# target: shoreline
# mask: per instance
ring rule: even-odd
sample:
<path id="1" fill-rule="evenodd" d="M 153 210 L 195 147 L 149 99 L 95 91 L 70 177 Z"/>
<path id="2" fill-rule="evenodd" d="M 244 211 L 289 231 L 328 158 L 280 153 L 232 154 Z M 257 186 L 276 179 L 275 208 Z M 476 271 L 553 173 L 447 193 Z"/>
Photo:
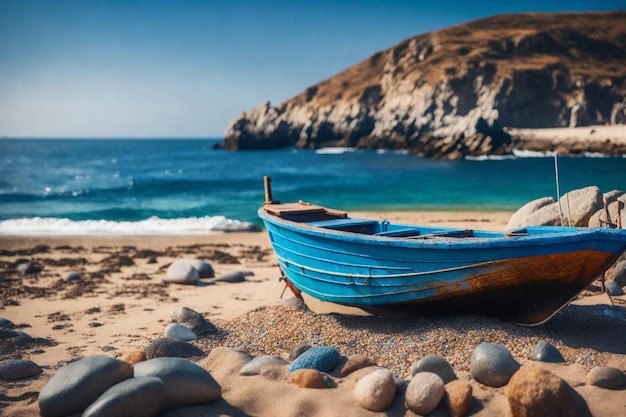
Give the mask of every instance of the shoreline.
<path id="1" fill-rule="evenodd" d="M 284 287 L 266 231 L 180 236 L 0 236 L 0 266 L 4 271 L 0 314 L 34 339 L 29 345 L 3 344 L 3 357 L 30 359 L 44 369 L 41 375 L 24 380 L 3 381 L 2 395 L 13 400 L 0 399 L 0 413 L 9 416 L 39 416 L 39 408 L 32 396 L 68 362 L 94 354 L 123 359 L 133 351 L 142 351 L 155 339 L 162 338 L 175 310 L 184 306 L 199 313 L 221 330 L 217 335 L 191 342 L 208 355 L 222 348 L 236 349 L 254 356 L 273 355 L 285 358 L 298 342 L 336 347 L 343 355 L 365 354 L 381 366 L 389 367 L 399 378 L 410 378 L 410 365 L 427 354 L 440 354 L 452 364 L 459 378 L 473 384 L 476 407 L 470 415 L 488 417 L 511 416 L 504 391 L 477 383 L 469 375 L 470 352 L 482 341 L 505 345 L 524 367 L 532 350 L 539 341 L 546 340 L 560 350 L 568 363 L 563 365 L 547 364 L 546 368 L 580 391 L 595 417 L 609 417 L 626 407 L 623 391 L 611 391 L 585 384 L 585 374 L 596 365 L 612 366 L 626 371 L 626 324 L 602 314 L 610 302 L 595 284 L 544 326 L 525 328 L 490 318 L 468 315 L 446 317 L 380 318 L 346 307 L 305 298 L 309 311 L 294 310 L 288 303 L 292 296 Z M 296 411 L 267 396 L 269 392 L 288 392 L 294 403 L 319 405 L 309 415 L 321 417 L 330 413 L 398 417 L 407 415 L 400 399 L 386 414 L 369 413 L 357 405 L 352 396 L 353 379 L 341 380 L 334 389 L 303 389 L 281 379 L 239 376 L 239 369 L 213 363 L 209 369 L 224 389 L 223 402 L 199 407 L 199 414 L 252 415 L 297 415 Z M 512 212 L 352 212 L 352 216 L 424 224 L 503 231 Z M 252 273 L 239 283 L 199 281 L 196 285 L 183 285 L 164 282 L 168 264 L 183 258 L 203 259 L 212 264 L 216 277 L 240 270 Z M 42 271 L 34 276 L 17 273 L 12 265 L 21 258 L 42 265 Z M 69 282 L 66 278 L 70 272 L 79 272 L 81 280 Z M 620 311 L 626 311 L 626 300 L 615 300 Z"/>

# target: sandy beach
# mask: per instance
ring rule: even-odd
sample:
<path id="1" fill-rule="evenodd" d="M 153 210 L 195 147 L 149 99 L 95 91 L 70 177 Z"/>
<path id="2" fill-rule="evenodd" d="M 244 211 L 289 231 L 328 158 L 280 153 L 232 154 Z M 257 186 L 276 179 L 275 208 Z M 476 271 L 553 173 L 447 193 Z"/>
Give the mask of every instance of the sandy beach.
<path id="1" fill-rule="evenodd" d="M 145 349 L 152 340 L 162 337 L 174 311 L 183 306 L 195 310 L 220 329 L 218 336 L 192 342 L 209 356 L 199 361 L 222 386 L 222 398 L 217 403 L 194 407 L 178 415 L 279 416 L 314 415 L 365 415 L 412 416 L 399 395 L 385 414 L 366 411 L 355 402 L 352 391 L 356 380 L 335 375 L 336 388 L 320 390 L 299 387 L 280 377 L 239 376 L 237 359 L 217 361 L 215 355 L 222 347 L 235 348 L 252 356 L 273 355 L 287 358 L 292 347 L 300 342 L 336 347 L 343 356 L 364 354 L 377 364 L 391 369 L 398 378 L 410 379 L 410 365 L 429 353 L 446 357 L 459 378 L 472 384 L 474 400 L 469 416 L 511 416 L 503 388 L 491 388 L 470 379 L 469 362 L 473 349 L 482 341 L 504 345 L 524 367 L 537 342 L 547 341 L 559 349 L 567 363 L 540 365 L 566 381 L 582 395 L 594 416 L 614 416 L 626 414 L 626 391 L 603 389 L 586 383 L 586 374 L 595 366 L 610 366 L 626 371 L 626 323 L 603 314 L 610 300 L 595 284 L 544 326 L 529 328 L 479 316 L 396 318 L 371 317 L 362 312 L 305 298 L 310 311 L 294 310 L 286 302 L 292 295 L 278 279 L 280 274 L 266 233 L 260 232 L 200 236 L 100 237 L 0 237 L 1 303 L 0 314 L 34 339 L 21 345 L 9 339 L 0 339 L 2 358 L 30 359 L 44 369 L 42 375 L 15 381 L 3 381 L 0 391 L 0 414 L 10 416 L 39 416 L 36 398 L 43 385 L 66 363 L 90 355 L 105 355 L 121 359 L 133 351 Z M 351 215 L 405 222 L 504 231 L 512 212 L 398 212 L 394 213 L 355 213 Z M 164 281 L 167 268 L 173 261 L 184 258 L 202 259 L 212 264 L 216 277 L 239 270 L 247 273 L 245 282 L 180 285 Z M 15 270 L 15 262 L 24 258 L 43 267 L 40 273 L 25 276 Z M 626 311 L 623 297 L 614 299 L 615 308 Z M 71 282 L 66 279 L 74 271 L 82 278 Z M 433 415 L 446 415 L 445 408 L 439 407 Z"/>

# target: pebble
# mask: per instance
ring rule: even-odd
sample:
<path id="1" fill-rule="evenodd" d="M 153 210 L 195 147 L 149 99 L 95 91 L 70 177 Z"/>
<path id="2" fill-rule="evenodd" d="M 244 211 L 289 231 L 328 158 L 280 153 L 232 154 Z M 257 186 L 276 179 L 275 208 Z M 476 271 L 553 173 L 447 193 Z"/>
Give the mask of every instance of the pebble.
<path id="1" fill-rule="evenodd" d="M 612 280 L 617 283 L 620 287 L 625 287 L 626 285 L 626 260 L 621 260 L 623 261 L 618 262 L 612 274 Z"/>
<path id="2" fill-rule="evenodd" d="M 566 362 L 562 355 L 558 349 L 547 342 L 541 340 L 537 345 L 531 354 L 529 358 L 534 361 L 544 362 L 551 363 L 561 363 Z"/>
<path id="3" fill-rule="evenodd" d="M 291 297 L 283 301 L 283 305 L 288 308 L 297 311 L 306 311 L 309 309 L 308 308 L 302 299 L 295 297 Z"/>
<path id="4" fill-rule="evenodd" d="M 605 284 L 606 292 L 611 296 L 620 296 L 625 295 L 625 293 L 621 286 L 615 281 L 606 281 Z"/>
<path id="5" fill-rule="evenodd" d="M 191 265 L 187 259 L 181 259 L 173 262 L 168 268 L 166 274 L 166 280 L 172 282 L 180 284 L 195 284 L 199 279 L 199 275 L 198 271 Z"/>
<path id="6" fill-rule="evenodd" d="M 439 404 L 444 396 L 445 390 L 443 381 L 438 375 L 431 372 L 419 372 L 411 379 L 406 389 L 405 398 L 406 404 L 408 408 L 418 414 L 423 415 L 431 413 Z"/>
<path id="7" fill-rule="evenodd" d="M 41 374 L 42 370 L 39 366 L 30 360 L 20 359 L 8 359 L 6 360 L 0 360 L 0 379 L 9 380 L 15 380 L 27 378 Z"/>
<path id="8" fill-rule="evenodd" d="M 246 279 L 246 275 L 240 271 L 234 271 L 234 272 L 223 274 L 211 280 L 213 282 L 220 282 L 237 283 L 244 282 Z"/>
<path id="9" fill-rule="evenodd" d="M 136 377 L 128 379 L 113 386 L 106 391 L 93 403 L 83 412 L 82 417 L 130 416 L 137 417 L 154 417 L 161 413 L 165 408 L 166 393 L 164 384 L 159 378 L 153 377 Z"/>
<path id="10" fill-rule="evenodd" d="M 346 363 L 342 367 L 340 373 L 342 377 L 344 377 L 360 369 L 365 368 L 371 366 L 376 366 L 376 363 L 372 359 L 365 355 L 358 354 L 356 355 L 352 355 L 348 357 Z"/>
<path id="11" fill-rule="evenodd" d="M 35 263 L 31 262 L 26 262 L 24 263 L 20 263 L 17 267 L 18 272 L 19 272 L 25 275 L 31 275 L 36 274 L 42 271 L 42 267 L 39 265 Z"/>
<path id="12" fill-rule="evenodd" d="M 292 347 L 289 354 L 289 361 L 293 361 L 299 356 L 307 350 L 311 348 L 311 347 L 308 343 L 304 342 L 300 342 Z"/>
<path id="13" fill-rule="evenodd" d="M 170 408 L 205 403 L 209 403 L 215 401 L 221 397 L 221 388 L 209 372 L 195 363 L 186 359 L 166 357 L 162 357 L 138 363 L 134 367 L 134 373 L 135 377 L 146 377 L 151 376 L 159 378 L 165 384 L 166 398 L 166 408 Z"/>
<path id="14" fill-rule="evenodd" d="M 76 272 L 71 272 L 67 274 L 66 279 L 66 280 L 70 282 L 80 280 L 81 278 L 81 277 L 80 273 Z"/>
<path id="15" fill-rule="evenodd" d="M 485 385 L 497 388 L 506 385 L 515 372 L 519 369 L 520 365 L 512 356 L 510 352 L 505 347 L 490 343 L 483 342 L 476 347 L 472 355 L 470 365 L 470 375 L 477 381 Z"/>
<path id="16" fill-rule="evenodd" d="M 243 365 L 239 373 L 241 376 L 248 376 L 268 374 L 278 374 L 282 368 L 289 364 L 285 359 L 277 356 L 265 355 L 255 357 L 250 361 Z"/>
<path id="17" fill-rule="evenodd" d="M 38 403 L 41 414 L 45 417 L 60 417 L 82 412 L 108 389 L 120 382 L 133 377 L 133 368 L 126 362 L 105 356 L 97 355 L 92 355 L 73 362 L 63 367 L 48 381 L 39 394 Z"/>
<path id="18" fill-rule="evenodd" d="M 295 359 L 289 367 L 289 372 L 293 372 L 299 369 L 316 369 L 322 372 L 328 372 L 339 363 L 341 356 L 336 348 L 327 346 L 315 346 L 307 350 Z"/>
<path id="19" fill-rule="evenodd" d="M 445 384 L 458 378 L 448 361 L 439 355 L 434 354 L 430 354 L 425 356 L 411 366 L 411 377 L 420 372 L 431 372 L 439 375 Z"/>
<path id="20" fill-rule="evenodd" d="M 357 383 L 354 389 L 354 395 L 359 405 L 364 408 L 371 411 L 378 412 L 386 410 L 392 403 L 396 393 L 396 386 L 392 372 L 387 369 L 378 369 L 361 378 Z"/>
<path id="21" fill-rule="evenodd" d="M 122 360 L 132 365 L 147 360 L 147 358 L 144 351 L 130 351 Z"/>
<path id="22" fill-rule="evenodd" d="M 511 379 L 505 390 L 505 394 L 513 417 L 573 416 L 591 417 L 591 414 L 584 400 L 576 391 L 563 380 L 550 372 L 536 365 L 523 366 Z"/>
<path id="23" fill-rule="evenodd" d="M 588 384 L 608 389 L 619 389 L 626 386 L 626 374 L 619 369 L 611 367 L 599 366 L 590 370 L 587 376 L 587 382 Z"/>
<path id="24" fill-rule="evenodd" d="M 451 416 L 452 417 L 462 417 L 466 416 L 471 408 L 473 399 L 472 392 L 472 386 L 466 381 L 456 379 L 446 384 L 445 387 L 444 402 Z"/>
<path id="25" fill-rule="evenodd" d="M 219 329 L 197 312 L 187 307 L 180 307 L 172 313 L 172 321 L 185 326 L 192 330 L 197 335 L 201 337 L 205 336 L 209 334 L 214 334 L 219 332 Z"/>
<path id="26" fill-rule="evenodd" d="M 147 358 L 150 359 L 164 357 L 189 358 L 192 357 L 206 356 L 204 352 L 195 346 L 187 342 L 181 340 L 169 338 L 159 338 L 154 340 L 146 347 L 145 352 Z"/>
<path id="27" fill-rule="evenodd" d="M 185 326 L 177 323 L 170 323 L 166 326 L 164 334 L 166 336 L 164 337 L 176 339 L 184 341 L 188 341 L 197 340 L 198 337 L 192 330 Z"/>
<path id="28" fill-rule="evenodd" d="M 211 278 L 215 276 L 214 270 L 211 264 L 202 260 L 196 259 L 185 259 L 198 273 L 199 278 L 202 279 L 207 278 Z"/>
<path id="29" fill-rule="evenodd" d="M 326 387 L 325 383 L 325 379 L 322 373 L 315 369 L 300 369 L 295 371 L 289 375 L 289 381 L 294 384 L 304 388 L 322 389 Z"/>

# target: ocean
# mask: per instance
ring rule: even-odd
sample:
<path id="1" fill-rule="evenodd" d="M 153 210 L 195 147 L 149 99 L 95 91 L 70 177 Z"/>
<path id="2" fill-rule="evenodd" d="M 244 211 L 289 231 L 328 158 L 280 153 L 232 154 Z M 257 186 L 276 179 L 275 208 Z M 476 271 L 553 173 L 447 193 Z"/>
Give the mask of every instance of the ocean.
<path id="1" fill-rule="evenodd" d="M 532 199 L 556 195 L 555 157 L 524 153 L 515 156 L 445 161 L 426 159 L 400 152 L 363 151 L 343 148 L 314 150 L 291 149 L 235 152 L 213 149 L 220 139 L 0 139 L 0 235 L 156 235 L 206 234 L 221 231 L 251 230 L 262 226 L 255 212 L 264 200 L 263 176 L 272 176 L 273 198 L 286 202 L 303 200 L 348 211 L 467 210 L 513 211 Z M 560 193 L 596 184 L 604 192 L 616 189 L 626 189 L 626 157 L 608 158 L 593 155 L 593 157 L 558 157 Z"/>

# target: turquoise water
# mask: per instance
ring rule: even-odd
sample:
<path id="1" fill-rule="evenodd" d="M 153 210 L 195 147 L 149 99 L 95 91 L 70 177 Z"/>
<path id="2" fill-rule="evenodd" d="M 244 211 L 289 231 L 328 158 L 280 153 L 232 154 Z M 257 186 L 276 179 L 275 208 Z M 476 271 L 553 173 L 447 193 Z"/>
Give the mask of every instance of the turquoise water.
<path id="1" fill-rule="evenodd" d="M 0 139 L 0 233 L 13 233 L 17 224 L 21 233 L 122 233 L 201 233 L 213 230 L 238 230 L 261 224 L 255 212 L 264 201 L 263 176 L 268 175 L 273 179 L 274 198 L 283 201 L 303 200 L 346 210 L 514 210 L 529 201 L 540 197 L 556 195 L 554 157 L 536 157 L 451 161 L 430 160 L 395 152 L 286 150 L 233 152 L 211 149 L 220 140 L 120 140 Z M 558 157 L 561 193 L 590 185 L 597 185 L 604 191 L 626 188 L 626 158 Z"/>

